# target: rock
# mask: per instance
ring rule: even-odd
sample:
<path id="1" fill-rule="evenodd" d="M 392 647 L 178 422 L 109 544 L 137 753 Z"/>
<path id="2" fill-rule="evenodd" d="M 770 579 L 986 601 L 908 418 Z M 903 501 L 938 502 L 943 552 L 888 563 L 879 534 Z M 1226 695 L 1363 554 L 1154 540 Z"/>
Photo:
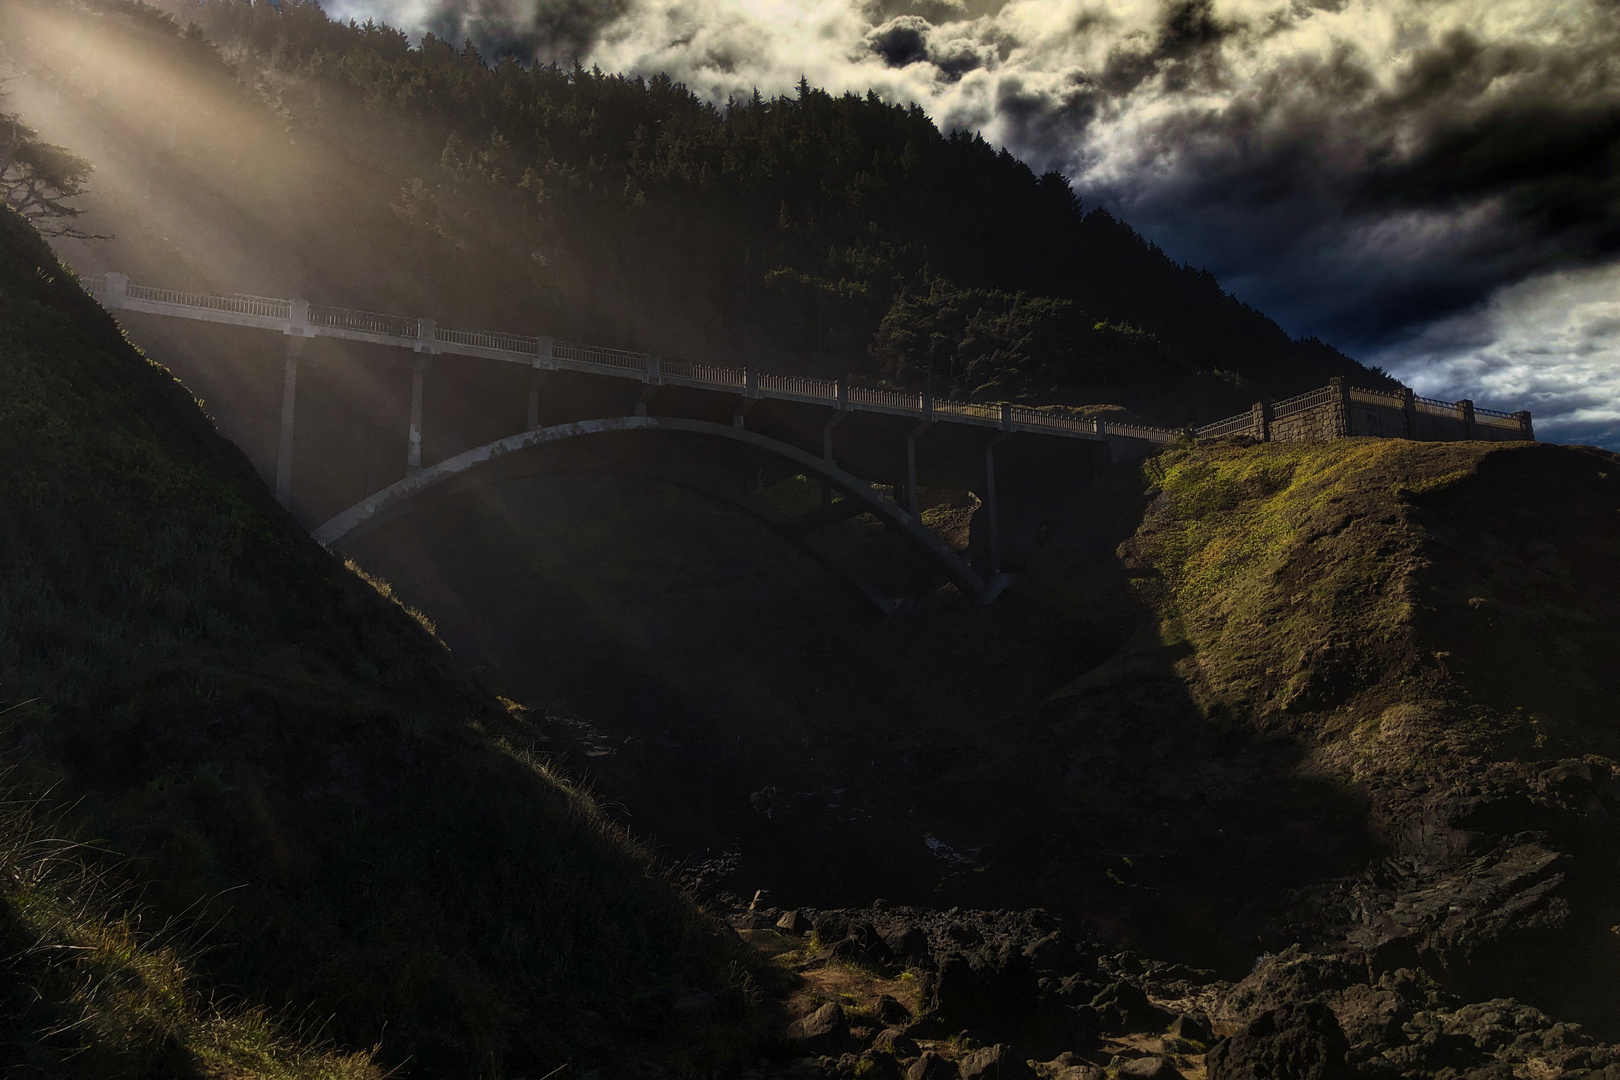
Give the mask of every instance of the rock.
<path id="1" fill-rule="evenodd" d="M 920 1052 L 917 1044 L 902 1031 L 895 1028 L 888 1028 L 878 1033 L 874 1038 L 871 1045 L 872 1051 L 889 1052 L 897 1058 L 909 1058 L 917 1056 Z"/>
<path id="2" fill-rule="evenodd" d="M 1103 1069 L 1087 1063 L 1071 1052 L 1066 1051 L 1049 1061 L 1035 1063 L 1032 1074 L 1040 1080 L 1104 1080 L 1105 1074 Z"/>
<path id="3" fill-rule="evenodd" d="M 1346 1061 L 1349 1044 L 1332 1010 L 1318 1001 L 1286 1005 L 1260 1015 L 1239 1033 L 1214 1045 L 1206 1058 L 1208 1080 L 1347 1080 L 1354 1075 Z"/>
<path id="4" fill-rule="evenodd" d="M 1131 1080 L 1182 1080 L 1181 1074 L 1167 1058 L 1156 1056 L 1148 1056 L 1124 1063 L 1117 1071 L 1117 1076 Z"/>
<path id="5" fill-rule="evenodd" d="M 1026 1061 L 1001 1043 L 974 1051 L 961 1059 L 958 1064 L 961 1080 L 1025 1080 L 1034 1076 Z"/>
<path id="6" fill-rule="evenodd" d="M 1082 958 L 1071 940 L 1061 931 L 1054 931 L 1036 940 L 1023 949 L 1023 956 L 1029 960 L 1033 969 L 1039 972 L 1050 973 L 1061 976 L 1075 973 L 1081 970 Z"/>
<path id="7" fill-rule="evenodd" d="M 1101 1030 L 1111 1033 L 1152 1030 L 1162 1028 L 1171 1021 L 1170 1014 L 1153 1005 L 1142 990 L 1134 984 L 1121 980 L 1105 988 L 1092 999 L 1090 1006 L 1096 1013 Z"/>
<path id="8" fill-rule="evenodd" d="M 895 998 L 887 994 L 881 994 L 877 999 L 875 1005 L 877 1015 L 880 1021 L 891 1027 L 898 1027 L 910 1022 L 913 1018 L 911 1012 Z"/>
<path id="9" fill-rule="evenodd" d="M 1207 1047 L 1213 1040 L 1212 1034 L 1205 1024 L 1193 1017 L 1181 1014 L 1171 1023 L 1167 1035 L 1181 1043 L 1195 1044 L 1200 1048 Z"/>
<path id="10" fill-rule="evenodd" d="M 882 1080 L 899 1080 L 904 1075 L 904 1071 L 899 1063 L 895 1054 L 885 1050 L 869 1049 L 862 1053 L 855 1063 L 854 1074 L 864 1080 L 871 1078 L 882 1078 Z"/>
<path id="11" fill-rule="evenodd" d="M 927 959 L 929 955 L 929 941 L 926 933 L 921 927 L 907 923 L 892 928 L 884 935 L 884 941 L 891 954 L 899 960 L 912 963 L 916 963 Z"/>
<path id="12" fill-rule="evenodd" d="M 837 911 L 820 913 L 812 922 L 812 928 L 823 945 L 828 947 L 848 937 L 850 920 L 847 915 Z"/>
<path id="13" fill-rule="evenodd" d="M 799 911 L 795 909 L 786 912 L 778 919 L 775 925 L 777 929 L 789 935 L 800 936 L 804 934 L 808 928 L 808 923 Z"/>
<path id="14" fill-rule="evenodd" d="M 955 1064 L 931 1051 L 924 1051 L 906 1072 L 907 1080 L 958 1080 L 959 1074 Z"/>
<path id="15" fill-rule="evenodd" d="M 807 1016 L 793 1022 L 788 1029 L 787 1038 L 806 1052 L 829 1053 L 838 1047 L 849 1035 L 847 1020 L 841 1006 L 835 1002 L 829 1002 Z"/>

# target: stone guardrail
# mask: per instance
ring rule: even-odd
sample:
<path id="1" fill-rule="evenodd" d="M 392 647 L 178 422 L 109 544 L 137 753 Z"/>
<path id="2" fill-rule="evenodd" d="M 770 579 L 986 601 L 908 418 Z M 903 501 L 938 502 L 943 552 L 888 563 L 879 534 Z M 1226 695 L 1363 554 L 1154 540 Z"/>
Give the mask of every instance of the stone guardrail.
<path id="1" fill-rule="evenodd" d="M 1247 434 L 1265 442 L 1360 436 L 1409 438 L 1422 441 L 1535 439 L 1529 411 L 1510 413 L 1477 407 L 1468 399 L 1452 402 L 1416 396 L 1408 387 L 1396 392 L 1349 387 L 1337 376 L 1327 386 L 1276 403 L 1257 402 L 1249 411 L 1195 429 L 1199 439 Z"/>

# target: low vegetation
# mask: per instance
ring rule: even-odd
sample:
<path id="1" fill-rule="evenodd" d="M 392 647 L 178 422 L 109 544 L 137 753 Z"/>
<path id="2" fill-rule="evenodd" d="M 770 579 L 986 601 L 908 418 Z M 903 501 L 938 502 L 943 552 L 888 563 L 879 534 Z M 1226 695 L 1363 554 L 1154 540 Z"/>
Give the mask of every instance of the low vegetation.
<path id="1" fill-rule="evenodd" d="M 217 435 L 181 386 L 132 348 L 20 217 L 0 218 L 0 448 L 9 464 L 0 481 L 0 694 L 7 703 L 3 750 L 21 797 L 47 799 L 61 838 L 99 841 L 80 850 L 95 874 L 139 888 L 106 893 L 106 912 L 62 921 L 42 898 L 9 909 L 39 941 L 90 941 L 83 964 L 125 963 L 163 1022 L 130 1028 L 137 1058 L 174 1042 L 199 1062 L 211 1052 L 202 1036 L 221 1029 L 227 1053 L 248 1045 L 244 1018 L 222 1029 L 185 995 L 241 999 L 238 1018 L 280 1014 L 319 1018 L 333 1043 L 424 1074 L 493 1074 L 634 1058 L 641 1050 L 700 1069 L 735 1052 L 745 1039 L 747 966 L 720 929 L 649 873 L 645 854 L 614 828 L 589 798 L 545 767 L 527 717 L 471 683 L 418 621 L 302 534 L 234 447 Z M 129 951 L 118 936 L 138 918 L 205 946 Z"/>

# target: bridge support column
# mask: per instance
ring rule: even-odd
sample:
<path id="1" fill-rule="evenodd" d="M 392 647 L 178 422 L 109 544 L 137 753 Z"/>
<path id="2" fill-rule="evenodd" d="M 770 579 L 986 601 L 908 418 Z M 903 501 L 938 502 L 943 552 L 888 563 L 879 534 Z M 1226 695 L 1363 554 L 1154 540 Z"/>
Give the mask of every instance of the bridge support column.
<path id="1" fill-rule="evenodd" d="M 306 338 L 301 337 L 288 337 L 284 371 L 284 381 L 275 485 L 275 497 L 283 507 L 290 507 L 290 489 L 298 361 L 304 350 Z"/>
<path id="2" fill-rule="evenodd" d="M 906 441 L 906 509 L 914 518 L 919 515 L 915 441 L 932 426 L 932 410 L 929 396 L 924 394 L 924 420 L 908 433 Z"/>
<path id="3" fill-rule="evenodd" d="M 432 359 L 430 355 L 418 355 L 413 368 L 408 441 L 407 475 L 413 475 L 421 471 L 422 416 L 424 379 Z"/>
<path id="4" fill-rule="evenodd" d="M 842 407 L 845 401 L 844 394 L 844 383 L 840 380 L 840 405 L 823 425 L 823 459 L 830 466 L 835 465 L 833 450 L 833 428 L 837 426 L 847 414 Z M 832 504 L 832 487 L 823 480 L 822 485 L 822 506 L 827 507 Z"/>
<path id="5" fill-rule="evenodd" d="M 527 431 L 535 431 L 540 429 L 539 409 L 540 397 L 541 392 L 549 381 L 550 375 L 549 371 L 535 368 L 532 372 L 528 392 L 527 415 Z"/>
<path id="6" fill-rule="evenodd" d="M 989 546 L 989 576 L 993 577 L 1001 572 L 1001 548 L 999 530 L 999 515 L 996 488 L 995 459 L 995 448 L 1009 436 L 1006 431 L 994 437 L 985 448 L 986 474 L 984 508 L 986 517 Z"/>

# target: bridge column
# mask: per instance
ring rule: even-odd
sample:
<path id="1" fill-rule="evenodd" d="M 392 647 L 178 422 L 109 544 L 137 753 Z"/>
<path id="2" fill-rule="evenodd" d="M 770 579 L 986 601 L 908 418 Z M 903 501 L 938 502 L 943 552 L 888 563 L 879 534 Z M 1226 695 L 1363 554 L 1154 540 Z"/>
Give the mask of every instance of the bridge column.
<path id="1" fill-rule="evenodd" d="M 989 545 L 989 576 L 993 578 L 1001 572 L 1001 550 L 999 530 L 999 513 L 996 490 L 995 460 L 995 448 L 1011 436 L 1011 404 L 1003 403 L 1001 407 L 1001 425 L 1003 430 L 986 444 L 986 491 L 984 505 L 986 515 Z"/>
<path id="2" fill-rule="evenodd" d="M 931 402 L 927 403 L 924 412 L 924 420 L 909 432 L 906 439 L 906 509 L 914 518 L 919 515 L 918 498 L 918 486 L 916 464 L 916 440 L 932 426 L 932 417 Z"/>
<path id="3" fill-rule="evenodd" d="M 417 340 L 415 350 L 418 355 L 413 368 L 407 459 L 407 475 L 413 475 L 421 471 L 421 438 L 424 379 L 433 357 L 438 353 L 436 319 L 424 317 L 418 319 Z"/>
<path id="4" fill-rule="evenodd" d="M 284 382 L 275 485 L 275 497 L 283 507 L 290 507 L 290 478 L 292 458 L 298 361 L 304 350 L 306 338 L 299 336 L 290 336 L 287 340 L 287 349 L 284 370 Z"/>
<path id="5" fill-rule="evenodd" d="M 757 371 L 750 367 L 744 369 L 744 389 L 742 398 L 733 414 L 733 426 L 739 428 L 744 428 L 746 424 L 746 417 L 748 413 L 755 405 L 760 397 Z"/>
<path id="6" fill-rule="evenodd" d="M 549 380 L 549 373 L 556 369 L 553 348 L 553 339 L 549 337 L 540 337 L 537 343 L 538 347 L 535 358 L 532 362 L 532 371 L 528 394 L 527 430 L 532 432 L 539 429 L 539 404 L 540 392 Z"/>
<path id="7" fill-rule="evenodd" d="M 421 442 L 424 378 L 432 359 L 431 355 L 419 355 L 416 359 L 413 367 L 408 442 L 407 475 L 413 475 L 421 471 Z"/>
<path id="8" fill-rule="evenodd" d="M 823 458 L 829 466 L 835 465 L 832 430 L 847 416 L 848 393 L 846 380 L 838 380 L 837 403 L 833 413 L 823 425 Z M 822 507 L 831 506 L 833 490 L 827 482 L 822 481 Z"/>

